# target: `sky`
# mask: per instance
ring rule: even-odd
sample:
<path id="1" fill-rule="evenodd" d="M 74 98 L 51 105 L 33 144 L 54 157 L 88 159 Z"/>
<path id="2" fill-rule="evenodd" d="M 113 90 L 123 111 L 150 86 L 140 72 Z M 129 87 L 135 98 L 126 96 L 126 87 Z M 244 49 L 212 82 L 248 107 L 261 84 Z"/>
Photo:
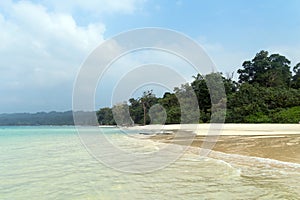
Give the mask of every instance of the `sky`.
<path id="1" fill-rule="evenodd" d="M 52 111 L 66 111 L 72 109 L 72 95 L 74 82 L 81 67 L 92 51 L 108 39 L 128 30 L 147 27 L 159 27 L 173 30 L 183 33 L 198 43 L 205 51 L 215 64 L 218 70 L 225 74 L 234 72 L 242 66 L 243 61 L 252 59 L 259 50 L 266 50 L 272 53 L 279 53 L 286 56 L 291 61 L 293 66 L 300 62 L 300 1 L 294 0 L 262 0 L 243 1 L 233 0 L 229 1 L 213 0 L 209 1 L 189 0 L 121 0 L 87 0 L 83 1 L 77 0 L 53 1 L 39 0 L 24 1 L 0 0 L 0 113 Z M 96 107 L 110 106 L 110 102 L 107 96 L 111 95 L 111 87 L 104 87 L 96 96 Z M 112 86 L 111 78 L 103 78 L 103 85 Z M 136 63 L 131 55 L 127 64 Z M 111 73 L 118 71 L 122 64 L 118 64 Z M 139 55 L 142 59 L 149 58 L 149 55 Z M 185 71 L 175 65 L 180 73 Z"/>

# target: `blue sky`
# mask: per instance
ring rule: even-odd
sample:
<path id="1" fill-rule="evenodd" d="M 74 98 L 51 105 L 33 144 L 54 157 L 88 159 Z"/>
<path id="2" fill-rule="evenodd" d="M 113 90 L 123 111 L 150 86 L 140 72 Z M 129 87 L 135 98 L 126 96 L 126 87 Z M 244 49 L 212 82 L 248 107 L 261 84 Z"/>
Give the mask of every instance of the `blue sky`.
<path id="1" fill-rule="evenodd" d="M 125 31 L 136 28 L 151 27 L 159 27 L 171 29 L 184 33 L 199 43 L 209 55 L 220 71 L 225 72 L 233 72 L 240 68 L 243 61 L 252 58 L 259 51 L 263 49 L 273 53 L 281 53 L 291 60 L 293 66 L 300 61 L 300 1 L 294 0 L 285 1 L 281 0 L 224 1 L 170 0 L 126 0 L 122 1 L 108 0 L 63 1 L 57 0 L 49 1 L 43 0 L 21 1 L 1 0 L 0 8 L 0 113 L 48 111 L 55 110 L 59 111 L 70 110 L 72 106 L 72 96 L 73 84 L 80 66 L 90 53 L 94 49 L 106 39 Z M 96 107 L 108 105 L 108 101 L 98 98 Z"/>

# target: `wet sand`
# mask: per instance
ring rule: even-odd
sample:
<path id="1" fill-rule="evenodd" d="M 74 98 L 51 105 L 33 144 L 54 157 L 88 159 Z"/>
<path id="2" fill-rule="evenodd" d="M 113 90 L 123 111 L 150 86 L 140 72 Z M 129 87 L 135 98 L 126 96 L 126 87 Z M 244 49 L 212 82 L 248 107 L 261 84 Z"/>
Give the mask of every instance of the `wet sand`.
<path id="1" fill-rule="evenodd" d="M 219 136 L 208 135 L 208 129 L 209 125 L 199 125 L 199 129 L 191 131 L 191 129 L 178 129 L 174 129 L 175 125 L 164 126 L 162 132 L 149 136 L 149 138 L 155 141 L 167 143 L 182 144 L 186 145 L 186 141 L 192 138 L 190 134 L 194 134 L 194 138 L 191 143 L 191 146 L 198 147 L 211 148 L 215 151 L 219 151 L 225 153 L 259 157 L 273 159 L 281 161 L 296 163 L 300 163 L 300 124 L 225 124 Z M 158 130 L 154 127 L 148 126 L 141 129 L 141 131 Z M 160 126 L 156 126 L 157 129 Z M 215 143 L 212 141 L 218 141 Z"/>
<path id="2" fill-rule="evenodd" d="M 300 163 L 300 135 L 278 135 L 274 136 L 221 136 L 217 138 L 217 143 L 213 146 L 212 150 L 232 154 L 238 154 L 242 155 L 260 157 L 273 159 L 287 162 Z M 153 140 L 166 143 L 183 144 L 185 140 L 184 136 L 179 139 L 174 139 L 174 134 L 171 135 L 154 135 L 149 138 L 153 139 Z M 194 140 L 192 141 L 191 146 L 197 147 L 201 147 L 206 136 L 195 136 Z"/>

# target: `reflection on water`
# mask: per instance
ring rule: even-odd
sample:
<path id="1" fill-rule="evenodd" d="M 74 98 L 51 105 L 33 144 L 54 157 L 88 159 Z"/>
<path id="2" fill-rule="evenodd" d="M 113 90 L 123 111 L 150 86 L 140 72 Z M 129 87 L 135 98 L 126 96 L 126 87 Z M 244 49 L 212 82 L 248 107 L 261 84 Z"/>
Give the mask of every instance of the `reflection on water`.
<path id="1" fill-rule="evenodd" d="M 104 166 L 91 157 L 82 146 L 78 137 L 72 128 L 44 128 L 31 130 L 0 129 L 0 199 L 134 199 L 268 199 L 297 199 L 300 195 L 300 164 L 284 162 L 269 159 L 212 152 L 209 158 L 202 158 L 197 155 L 198 148 L 190 148 L 179 160 L 165 168 L 151 173 L 143 174 L 131 174 L 119 172 Z M 109 134 L 110 139 L 123 148 L 127 148 L 128 151 L 149 152 L 158 150 L 166 145 L 148 140 L 141 140 L 121 134 Z"/>

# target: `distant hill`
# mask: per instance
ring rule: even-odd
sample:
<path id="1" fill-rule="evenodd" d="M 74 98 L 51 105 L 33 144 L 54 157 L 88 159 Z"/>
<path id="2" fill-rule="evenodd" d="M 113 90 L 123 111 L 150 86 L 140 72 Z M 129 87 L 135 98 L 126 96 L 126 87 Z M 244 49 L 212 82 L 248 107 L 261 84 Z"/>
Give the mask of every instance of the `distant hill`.
<path id="1" fill-rule="evenodd" d="M 4 114 L 0 114 L 0 126 L 4 126 L 25 125 L 31 125 L 35 126 L 42 125 L 74 125 L 73 116 L 73 115 L 72 111 L 61 112 L 51 111 L 53 112 L 49 112 L 27 113 L 22 113 Z M 93 117 L 95 113 L 93 112 L 80 112 L 82 111 L 76 113 L 82 116 L 83 116 L 81 122 L 78 123 L 81 125 L 97 125 L 97 121 L 96 123 Z"/>

